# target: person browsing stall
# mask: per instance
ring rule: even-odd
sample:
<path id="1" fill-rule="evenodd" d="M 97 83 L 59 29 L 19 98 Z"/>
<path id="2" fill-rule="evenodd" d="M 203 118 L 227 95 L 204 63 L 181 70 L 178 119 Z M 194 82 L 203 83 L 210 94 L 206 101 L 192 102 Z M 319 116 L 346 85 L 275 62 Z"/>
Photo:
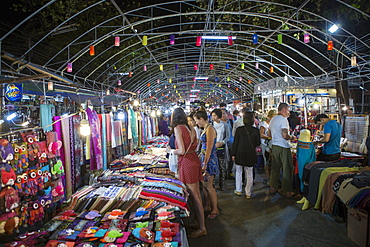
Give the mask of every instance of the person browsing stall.
<path id="1" fill-rule="evenodd" d="M 340 124 L 335 120 L 330 120 L 326 114 L 318 114 L 315 119 L 315 123 L 324 126 L 324 135 L 322 139 L 314 143 L 324 143 L 321 153 L 318 155 L 317 160 L 320 161 L 330 161 L 339 160 L 341 154 L 340 145 L 340 141 L 342 132 L 342 128 Z"/>

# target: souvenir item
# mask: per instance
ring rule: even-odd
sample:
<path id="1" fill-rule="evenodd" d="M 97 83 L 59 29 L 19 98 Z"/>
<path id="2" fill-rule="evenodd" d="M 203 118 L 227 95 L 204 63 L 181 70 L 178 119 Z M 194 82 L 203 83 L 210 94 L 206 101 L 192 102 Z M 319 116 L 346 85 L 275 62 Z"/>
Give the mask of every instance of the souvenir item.
<path id="1" fill-rule="evenodd" d="M 17 174 L 19 174 L 25 170 L 27 167 L 28 169 L 28 156 L 27 143 L 19 143 L 17 144 L 13 144 L 14 154 L 14 158 L 13 165 L 17 172 Z"/>

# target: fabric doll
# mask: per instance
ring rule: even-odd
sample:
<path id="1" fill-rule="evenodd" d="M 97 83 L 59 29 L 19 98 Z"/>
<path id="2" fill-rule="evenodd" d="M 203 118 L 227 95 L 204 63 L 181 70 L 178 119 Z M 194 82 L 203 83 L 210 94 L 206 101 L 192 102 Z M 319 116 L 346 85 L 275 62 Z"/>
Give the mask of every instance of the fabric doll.
<path id="1" fill-rule="evenodd" d="M 19 174 L 23 172 L 24 170 L 28 168 L 28 156 L 27 143 L 19 143 L 17 144 L 13 144 L 14 155 L 13 166 L 16 170 L 17 174 Z"/>
<path id="2" fill-rule="evenodd" d="M 58 157 L 60 156 L 59 150 L 60 150 L 62 146 L 62 142 L 58 140 L 59 141 L 54 142 L 50 142 L 48 146 L 48 152 L 49 150 L 48 156 L 49 158 Z"/>
<path id="3" fill-rule="evenodd" d="M 1 179 L 2 187 L 9 186 L 15 185 L 14 184 L 16 180 L 16 175 L 13 169 L 8 165 L 1 169 Z"/>
<path id="4" fill-rule="evenodd" d="M 14 159 L 14 151 L 12 145 L 8 142 L 2 141 L 3 145 L 0 145 L 0 149 L 1 163 L 8 163 Z M 1 140 L 3 140 L 2 138 Z M 6 142 L 6 146 L 5 144 Z"/>
<path id="5" fill-rule="evenodd" d="M 18 227 L 19 223 L 19 219 L 15 212 L 8 212 L 10 213 L 5 213 L 0 215 L 0 234 L 4 234 L 5 233 L 9 235 L 13 234 L 14 229 Z"/>
<path id="6" fill-rule="evenodd" d="M 48 154 L 47 146 L 46 141 L 43 141 L 38 143 L 39 149 L 40 149 L 38 154 L 39 156 L 39 163 L 46 163 L 48 160 L 47 154 Z"/>
<path id="7" fill-rule="evenodd" d="M 51 173 L 56 176 L 60 176 L 60 175 L 64 174 L 64 169 L 63 164 L 61 160 L 58 160 L 54 165 L 52 168 Z"/>
<path id="8" fill-rule="evenodd" d="M 19 216 L 19 226 L 21 226 L 28 227 L 27 223 L 28 223 L 29 216 L 28 209 L 28 202 L 26 201 L 22 201 L 21 200 L 18 214 Z"/>
<path id="9" fill-rule="evenodd" d="M 27 133 L 21 133 L 22 137 L 25 142 L 27 142 L 28 150 L 28 162 L 30 166 L 34 166 L 39 163 L 38 153 L 39 151 L 38 142 L 39 140 L 37 134 L 36 134 L 33 132 L 29 132 Z"/>
<path id="10" fill-rule="evenodd" d="M 43 219 L 44 215 L 44 209 L 41 205 L 39 201 L 35 200 L 37 201 L 33 201 L 29 202 L 28 209 L 29 207 L 29 216 L 28 223 L 29 225 L 33 225 L 37 222 L 41 221 Z"/>
<path id="11" fill-rule="evenodd" d="M 9 212 L 13 210 L 14 209 L 18 208 L 20 199 L 19 198 L 17 190 L 16 190 L 12 187 L 8 186 L 8 187 L 2 189 L 0 193 L 0 211 L 3 212 Z"/>

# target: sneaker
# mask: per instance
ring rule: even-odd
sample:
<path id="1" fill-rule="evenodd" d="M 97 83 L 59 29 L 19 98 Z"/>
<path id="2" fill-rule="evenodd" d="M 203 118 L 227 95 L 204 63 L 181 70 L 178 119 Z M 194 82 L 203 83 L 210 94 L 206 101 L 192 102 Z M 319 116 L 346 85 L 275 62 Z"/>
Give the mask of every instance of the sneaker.
<path id="1" fill-rule="evenodd" d="M 242 194 L 242 192 L 237 192 L 239 191 L 234 190 L 234 194 L 238 196 L 241 196 Z"/>
<path id="2" fill-rule="evenodd" d="M 245 195 L 246 199 L 251 199 L 251 196 Z"/>

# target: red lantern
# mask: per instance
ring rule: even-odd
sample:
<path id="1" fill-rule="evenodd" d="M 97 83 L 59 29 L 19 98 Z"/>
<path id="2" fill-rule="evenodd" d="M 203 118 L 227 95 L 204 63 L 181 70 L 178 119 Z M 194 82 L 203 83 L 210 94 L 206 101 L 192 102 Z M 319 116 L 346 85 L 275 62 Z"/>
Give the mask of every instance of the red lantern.
<path id="1" fill-rule="evenodd" d="M 196 64 L 194 64 L 194 70 L 198 70 L 198 65 Z"/>
<path id="2" fill-rule="evenodd" d="M 270 73 L 274 73 L 274 67 L 271 66 L 270 69 Z"/>
<path id="3" fill-rule="evenodd" d="M 232 36 L 228 36 L 228 45 L 233 45 L 233 41 Z"/>
<path id="4" fill-rule="evenodd" d="M 149 83 L 147 83 L 147 85 L 149 88 L 151 84 Z"/>
<path id="5" fill-rule="evenodd" d="M 128 77 L 132 77 L 132 72 L 130 71 L 128 75 Z"/>
<path id="6" fill-rule="evenodd" d="M 94 56 L 95 55 L 95 51 L 94 46 L 90 46 L 90 56 Z"/>
<path id="7" fill-rule="evenodd" d="M 327 48 L 327 50 L 333 50 L 333 41 L 329 40 L 331 41 L 328 41 Z"/>
<path id="8" fill-rule="evenodd" d="M 214 69 L 214 65 L 212 64 L 210 64 L 210 70 L 213 70 Z"/>
<path id="9" fill-rule="evenodd" d="M 240 90 L 238 89 L 240 88 L 236 87 L 236 91 Z"/>
<path id="10" fill-rule="evenodd" d="M 117 36 L 115 38 L 114 46 L 120 46 L 120 38 L 121 37 Z"/>
<path id="11" fill-rule="evenodd" d="M 196 41 L 196 46 L 201 46 L 201 42 L 202 38 L 201 36 L 197 36 Z"/>
<path id="12" fill-rule="evenodd" d="M 249 85 L 250 84 L 253 82 L 250 80 L 247 81 Z"/>

